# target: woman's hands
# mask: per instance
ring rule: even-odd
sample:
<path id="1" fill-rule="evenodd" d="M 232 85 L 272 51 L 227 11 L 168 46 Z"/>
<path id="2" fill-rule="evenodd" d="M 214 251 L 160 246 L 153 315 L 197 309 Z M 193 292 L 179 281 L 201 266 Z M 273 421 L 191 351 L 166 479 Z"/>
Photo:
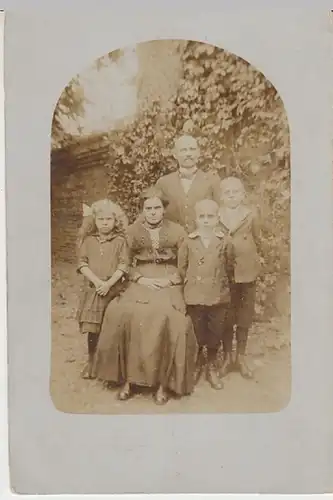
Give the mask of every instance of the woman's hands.
<path id="1" fill-rule="evenodd" d="M 147 278 L 141 277 L 138 281 L 139 284 L 143 285 L 155 290 L 159 290 L 163 288 L 165 288 L 171 285 L 170 279 L 166 278 Z"/>
<path id="2" fill-rule="evenodd" d="M 157 280 L 154 281 L 157 281 L 157 286 L 158 284 L 159 288 L 166 288 L 170 286 L 172 284 L 169 278 L 161 278 Z"/>

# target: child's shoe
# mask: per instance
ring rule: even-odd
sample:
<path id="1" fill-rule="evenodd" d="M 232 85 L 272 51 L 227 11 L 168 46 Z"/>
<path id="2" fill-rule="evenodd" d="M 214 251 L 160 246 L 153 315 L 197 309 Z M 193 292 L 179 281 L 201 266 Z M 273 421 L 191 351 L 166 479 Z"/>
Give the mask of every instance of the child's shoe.
<path id="1" fill-rule="evenodd" d="M 237 354 L 236 361 L 235 365 L 237 370 L 238 370 L 243 378 L 247 379 L 251 379 L 253 378 L 253 374 L 249 367 L 248 366 L 245 359 L 245 355 Z"/>
<path id="2" fill-rule="evenodd" d="M 88 358 L 88 361 L 84 367 L 81 373 L 81 377 L 84 379 L 94 379 L 96 378 L 95 361 L 95 356 L 90 354 Z"/>
<path id="3" fill-rule="evenodd" d="M 219 378 L 218 374 L 216 370 L 215 363 L 211 362 L 210 361 L 207 365 L 207 369 L 206 376 L 207 380 L 210 384 L 212 388 L 216 390 L 220 390 L 223 389 L 224 385 L 220 378 Z"/>

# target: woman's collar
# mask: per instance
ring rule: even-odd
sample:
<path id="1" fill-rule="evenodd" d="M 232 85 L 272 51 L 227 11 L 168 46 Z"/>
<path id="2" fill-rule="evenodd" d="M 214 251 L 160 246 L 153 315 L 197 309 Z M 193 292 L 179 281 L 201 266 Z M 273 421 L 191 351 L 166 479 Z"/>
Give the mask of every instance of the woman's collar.
<path id="1" fill-rule="evenodd" d="M 149 230 L 160 229 L 163 225 L 164 220 L 162 219 L 158 224 L 154 225 L 149 224 L 144 218 L 143 223 L 144 227 Z"/>

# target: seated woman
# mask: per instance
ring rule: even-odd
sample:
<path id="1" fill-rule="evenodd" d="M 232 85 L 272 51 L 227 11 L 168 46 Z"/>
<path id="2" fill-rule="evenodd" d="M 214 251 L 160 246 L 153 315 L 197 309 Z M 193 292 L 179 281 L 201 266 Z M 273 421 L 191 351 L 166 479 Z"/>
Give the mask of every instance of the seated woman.
<path id="1" fill-rule="evenodd" d="M 178 250 L 185 236 L 182 226 L 163 219 L 166 203 L 159 191 L 151 187 L 142 196 L 142 217 L 128 228 L 128 241 L 130 250 L 132 267 L 129 286 L 123 295 L 110 303 L 105 313 L 98 346 L 96 369 L 98 378 L 123 385 L 118 395 L 120 400 L 126 400 L 132 396 L 132 385 L 156 388 L 155 399 L 156 404 L 165 404 L 168 400 L 168 389 L 179 395 L 191 394 L 194 386 L 194 375 L 197 352 L 197 344 L 191 321 L 186 312 L 181 279 L 177 270 L 177 262 Z"/>

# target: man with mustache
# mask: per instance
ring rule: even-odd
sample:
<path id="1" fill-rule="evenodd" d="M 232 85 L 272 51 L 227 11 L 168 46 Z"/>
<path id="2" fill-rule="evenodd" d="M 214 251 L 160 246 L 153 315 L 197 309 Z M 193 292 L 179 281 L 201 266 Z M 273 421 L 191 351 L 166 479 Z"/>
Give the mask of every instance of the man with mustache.
<path id="1" fill-rule="evenodd" d="M 192 232 L 195 228 L 195 204 L 202 199 L 211 199 L 219 203 L 220 201 L 220 194 L 219 190 L 220 180 L 219 176 L 210 172 L 205 172 L 197 167 L 200 155 L 200 149 L 197 140 L 193 137 L 189 135 L 181 135 L 175 142 L 173 150 L 173 154 L 178 163 L 179 167 L 177 171 L 167 175 L 163 176 L 157 181 L 156 186 L 163 194 L 169 203 L 166 212 L 166 217 L 171 220 L 183 226 L 188 233 Z"/>

